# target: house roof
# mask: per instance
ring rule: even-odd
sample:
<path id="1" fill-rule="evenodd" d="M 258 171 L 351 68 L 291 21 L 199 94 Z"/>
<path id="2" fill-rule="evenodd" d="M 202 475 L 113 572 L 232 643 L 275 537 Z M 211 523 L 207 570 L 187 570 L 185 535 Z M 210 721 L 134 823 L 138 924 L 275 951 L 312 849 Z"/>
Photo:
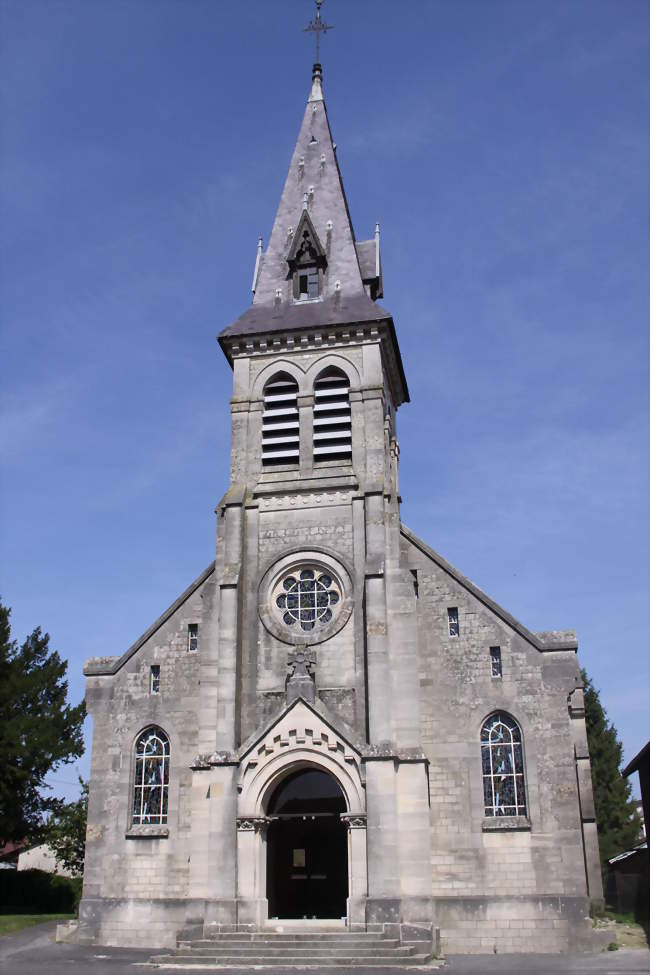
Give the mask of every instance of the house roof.
<path id="1" fill-rule="evenodd" d="M 636 771 L 638 771 L 644 759 L 650 758 L 650 740 L 646 744 L 628 764 L 622 771 L 622 775 L 626 777 Z"/>
<path id="2" fill-rule="evenodd" d="M 647 842 L 643 842 L 636 847 L 630 850 L 628 850 L 609 859 L 608 862 L 611 865 L 620 862 L 629 858 L 632 856 L 640 854 L 647 850 Z"/>

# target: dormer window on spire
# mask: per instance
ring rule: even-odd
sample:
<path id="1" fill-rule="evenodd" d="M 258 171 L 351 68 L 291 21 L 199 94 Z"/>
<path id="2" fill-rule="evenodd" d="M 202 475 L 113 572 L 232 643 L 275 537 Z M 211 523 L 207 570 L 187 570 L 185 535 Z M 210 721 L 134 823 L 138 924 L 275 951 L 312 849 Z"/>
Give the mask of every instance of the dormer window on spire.
<path id="1" fill-rule="evenodd" d="M 318 268 L 316 266 L 307 268 L 301 268 L 294 274 L 294 297 L 298 300 L 314 299 L 318 297 L 319 293 L 319 281 Z"/>
<path id="2" fill-rule="evenodd" d="M 327 264 L 324 249 L 321 244 L 306 208 L 302 214 L 287 259 L 289 267 L 289 274 L 293 284 L 293 301 L 302 301 L 318 299 L 322 292 L 323 274 Z"/>

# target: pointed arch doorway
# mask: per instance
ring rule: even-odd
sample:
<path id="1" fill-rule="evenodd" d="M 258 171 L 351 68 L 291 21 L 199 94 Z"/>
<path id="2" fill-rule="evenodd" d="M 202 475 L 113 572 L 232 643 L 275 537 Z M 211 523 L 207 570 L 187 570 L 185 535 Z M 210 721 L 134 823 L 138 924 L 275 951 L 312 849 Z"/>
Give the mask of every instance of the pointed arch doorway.
<path id="1" fill-rule="evenodd" d="M 269 918 L 345 918 L 348 893 L 348 830 L 341 818 L 347 807 L 343 793 L 335 778 L 327 772 L 313 767 L 302 767 L 285 777 L 270 795 L 266 811 L 269 822 L 267 837 L 267 893 Z"/>

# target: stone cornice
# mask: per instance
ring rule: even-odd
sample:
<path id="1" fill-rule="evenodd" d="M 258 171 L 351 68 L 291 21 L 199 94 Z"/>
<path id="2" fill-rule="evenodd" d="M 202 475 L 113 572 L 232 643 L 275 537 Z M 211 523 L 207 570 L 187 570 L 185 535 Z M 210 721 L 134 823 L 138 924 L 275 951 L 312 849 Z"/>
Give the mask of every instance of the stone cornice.
<path id="1" fill-rule="evenodd" d="M 270 330 L 248 335 L 221 336 L 220 341 L 229 361 L 242 357 L 285 354 L 297 351 L 323 351 L 350 345 L 379 343 L 391 391 L 391 395 L 396 407 L 410 400 L 394 326 L 392 318 L 388 317 L 384 320 L 370 323 L 352 323 L 348 325 L 328 325 L 306 328 L 302 330 Z"/>

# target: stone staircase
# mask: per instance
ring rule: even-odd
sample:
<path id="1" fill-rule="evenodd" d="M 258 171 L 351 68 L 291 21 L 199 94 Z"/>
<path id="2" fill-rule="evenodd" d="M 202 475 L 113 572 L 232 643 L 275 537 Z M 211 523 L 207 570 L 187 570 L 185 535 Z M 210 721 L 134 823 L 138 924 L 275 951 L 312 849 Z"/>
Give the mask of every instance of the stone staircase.
<path id="1" fill-rule="evenodd" d="M 418 953 L 419 946 L 401 945 L 399 941 L 374 932 L 319 931 L 305 932 L 277 931 L 269 930 L 255 933 L 235 932 L 221 933 L 213 937 L 194 940 L 179 940 L 177 947 L 169 954 L 152 956 L 150 964 L 166 968 L 214 970 L 236 966 L 249 968 L 256 967 L 276 968 L 313 966 L 322 967 L 332 966 L 359 967 L 398 967 L 427 964 L 431 959 L 430 953 Z"/>

